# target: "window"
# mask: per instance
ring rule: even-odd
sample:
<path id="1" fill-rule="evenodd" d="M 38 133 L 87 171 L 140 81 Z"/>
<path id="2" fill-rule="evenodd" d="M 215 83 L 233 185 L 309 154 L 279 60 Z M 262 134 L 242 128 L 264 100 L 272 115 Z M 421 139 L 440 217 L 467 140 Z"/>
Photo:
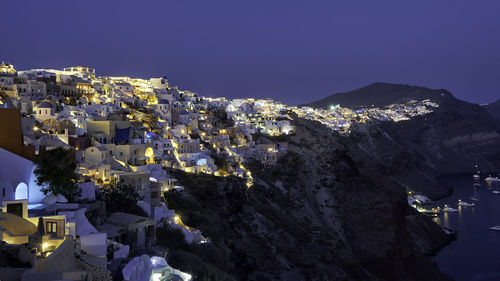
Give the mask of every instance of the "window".
<path id="1" fill-rule="evenodd" d="M 47 222 L 46 225 L 46 233 L 48 234 L 52 234 L 57 235 L 57 223 L 55 222 Z"/>
<path id="2" fill-rule="evenodd" d="M 13 214 L 18 216 L 23 217 L 23 204 L 21 203 L 10 203 L 12 204 L 7 204 L 7 213 Z"/>
<path id="3" fill-rule="evenodd" d="M 2 197 L 5 197 L 6 192 L 5 191 L 5 186 L 2 190 Z"/>

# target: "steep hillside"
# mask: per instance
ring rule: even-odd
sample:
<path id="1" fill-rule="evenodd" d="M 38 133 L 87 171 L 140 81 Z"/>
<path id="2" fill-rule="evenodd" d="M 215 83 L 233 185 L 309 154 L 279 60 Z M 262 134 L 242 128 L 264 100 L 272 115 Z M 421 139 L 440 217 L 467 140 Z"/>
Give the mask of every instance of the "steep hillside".
<path id="1" fill-rule="evenodd" d="M 379 83 L 375 83 L 353 91 L 347 92 L 337 93 L 320 100 L 307 104 L 302 105 L 317 108 L 328 108 L 332 105 L 336 105 L 337 104 L 344 107 L 369 107 L 373 106 L 378 107 L 383 107 L 395 103 L 403 103 L 412 99 L 421 100 L 430 99 L 437 102 L 441 102 L 444 98 L 452 96 L 448 91 L 440 89 L 435 90 L 422 87 L 399 84 Z"/>
<path id="2" fill-rule="evenodd" d="M 223 257 L 216 259 L 227 262 L 215 262 L 208 258 L 204 261 L 211 263 L 237 280 L 449 280 L 425 255 L 449 241 L 449 237 L 430 219 L 418 213 L 407 204 L 405 187 L 394 178 L 392 166 L 373 157 L 357 147 L 357 139 L 333 134 L 331 130 L 316 122 L 296 118 L 296 135 L 285 137 L 289 144 L 289 152 L 280 159 L 276 167 L 264 167 L 257 163 L 248 163 L 256 180 L 254 186 L 247 190 L 241 181 L 231 178 L 218 178 L 200 175 L 190 175 L 179 172 L 174 175 L 187 190 L 183 193 L 171 194 L 167 196 L 170 205 L 180 212 L 184 222 L 199 229 L 213 240 L 212 247 Z M 190 264 L 177 264 L 179 253 L 173 252 L 169 263 L 190 272 Z M 415 166 L 409 165 L 407 169 L 411 170 Z"/>
<path id="3" fill-rule="evenodd" d="M 472 173 L 474 165 L 479 165 L 484 172 L 492 172 L 500 170 L 500 124 L 488 114 L 481 106 L 461 101 L 451 97 L 441 102 L 440 107 L 435 109 L 433 113 L 402 122 L 382 122 L 368 126 L 359 126 L 355 131 L 354 135 L 361 148 L 377 158 L 392 162 L 395 168 L 412 163 L 432 179 L 440 175 L 458 173 Z M 397 176 L 404 178 L 422 178 L 416 173 L 405 174 L 401 172 L 396 172 Z M 434 197 L 441 197 L 430 184 L 427 193 Z M 400 159 L 395 159 L 397 153 L 401 153 Z"/>
<path id="4" fill-rule="evenodd" d="M 420 100 L 429 98 L 440 105 L 430 114 L 420 116 L 404 122 L 376 122 L 355 125 L 352 136 L 356 141 L 360 148 L 381 161 L 390 162 L 398 161 L 394 168 L 411 162 L 419 167 L 421 171 L 432 179 L 440 175 L 454 173 L 470 173 L 475 165 L 479 165 L 482 171 L 496 171 L 500 169 L 500 122 L 491 116 L 500 112 L 495 110 L 496 106 L 500 106 L 500 101 L 485 107 L 459 100 L 445 90 L 432 90 L 426 88 L 402 85 L 376 83 L 351 92 L 334 95 L 323 100 L 334 99 L 356 107 L 366 101 L 370 101 L 379 105 L 413 99 Z M 419 174 L 413 173 L 405 175 L 398 170 L 400 177 L 405 178 L 426 179 Z M 425 180 L 423 184 L 429 186 L 428 193 L 432 196 L 441 196 L 432 185 Z M 400 152 L 399 159 L 393 158 Z M 311 103 L 321 106 L 321 102 Z"/>
<path id="5" fill-rule="evenodd" d="M 495 102 L 489 104 L 483 107 L 488 111 L 489 114 L 499 121 L 500 121 L 500 99 Z"/>
<path id="6" fill-rule="evenodd" d="M 350 135 L 341 135 L 317 122 L 294 117 L 295 134 L 267 139 L 288 142 L 288 152 L 280 157 L 275 167 L 265 167 L 255 162 L 246 163 L 255 179 L 254 187 L 248 189 L 240 178 L 187 174 L 177 171 L 173 174 L 185 188 L 185 192 L 172 192 L 166 195 L 170 206 L 178 211 L 186 224 L 200 229 L 213 243 L 197 247 L 184 247 L 169 250 L 169 263 L 185 271 L 194 272 L 196 264 L 205 264 L 201 273 L 209 269 L 214 275 L 203 280 L 449 280 L 427 256 L 440 247 L 449 242 L 450 238 L 429 218 L 417 212 L 407 204 L 406 190 L 416 191 L 435 199 L 448 195 L 452 191 L 435 181 L 438 176 L 451 173 L 470 173 L 477 163 L 483 171 L 500 171 L 500 125 L 480 106 L 458 100 L 446 91 L 399 85 L 375 84 L 359 90 L 356 95 L 368 95 L 368 89 L 398 89 L 378 100 L 379 104 L 398 102 L 408 99 L 431 99 L 440 105 L 431 113 L 401 122 L 385 122 L 375 121 L 353 125 Z"/>

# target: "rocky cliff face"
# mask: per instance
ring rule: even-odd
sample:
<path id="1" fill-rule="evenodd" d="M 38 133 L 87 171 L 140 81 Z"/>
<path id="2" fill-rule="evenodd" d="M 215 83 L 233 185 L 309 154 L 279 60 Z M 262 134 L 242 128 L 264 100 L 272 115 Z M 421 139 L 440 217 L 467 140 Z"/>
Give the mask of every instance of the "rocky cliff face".
<path id="1" fill-rule="evenodd" d="M 383 122 L 366 126 L 359 126 L 353 136 L 357 145 L 371 156 L 392 167 L 393 177 L 403 184 L 414 190 L 419 190 L 434 198 L 445 196 L 445 190 L 436 186 L 434 179 L 440 175 L 462 173 L 472 173 L 476 164 L 484 172 L 492 172 L 500 170 L 500 127 L 498 122 L 489 116 L 485 110 L 478 105 L 467 103 L 450 97 L 443 100 L 438 108 L 432 113 L 408 121 L 395 123 L 391 122 Z"/>
<path id="2" fill-rule="evenodd" d="M 178 173 L 175 175 L 185 187 L 189 197 L 200 203 L 176 203 L 176 209 L 180 211 L 186 224 L 200 229 L 213 240 L 213 244 L 228 262 L 217 266 L 237 280 L 449 280 L 425 255 L 448 242 L 449 238 L 430 219 L 418 213 L 407 204 L 405 188 L 393 175 L 394 167 L 360 148 L 359 139 L 340 136 L 318 123 L 301 119 L 295 119 L 296 135 L 287 137 L 289 152 L 281 158 L 275 167 L 264 167 L 257 163 L 249 164 L 256 180 L 254 186 L 247 190 L 243 182 L 237 179 Z M 416 156 L 411 153 L 395 156 L 403 162 Z M 415 168 L 411 161 L 407 167 L 397 167 L 402 170 Z M 207 216 L 206 220 L 199 220 L 200 215 Z"/>
<path id="3" fill-rule="evenodd" d="M 500 121 L 500 99 L 496 101 L 485 106 L 484 107 L 488 112 L 491 116 L 493 116 L 496 120 Z"/>
<path id="4" fill-rule="evenodd" d="M 477 163 L 483 171 L 500 169 L 500 126 L 482 107 L 457 100 L 447 92 L 403 87 L 435 100 L 441 105 L 432 113 L 404 122 L 375 122 L 354 126 L 352 135 L 340 135 L 316 122 L 297 118 L 293 120 L 296 131 L 295 135 L 281 137 L 272 141 L 287 141 L 288 153 L 282 156 L 275 167 L 264 167 L 257 163 L 247 163 L 255 179 L 254 187 L 247 189 L 243 181 L 234 177 L 220 178 L 203 175 L 190 175 L 178 172 L 174 175 L 186 189 L 186 193 L 173 196 L 169 202 L 181 214 L 185 224 L 198 228 L 214 242 L 208 246 L 215 255 L 201 255 L 200 260 L 227 274 L 211 279 L 227 280 L 354 280 L 449 280 L 426 255 L 449 242 L 450 238 L 429 218 L 417 212 L 407 204 L 406 190 L 420 192 L 434 199 L 445 196 L 452 191 L 435 180 L 440 175 L 452 173 L 470 173 Z M 190 265 L 176 264 L 176 255 L 171 255 L 170 263 L 185 271 L 190 271 Z M 395 95 L 406 99 L 414 97 L 398 90 Z M 197 249 L 194 254 L 210 251 Z"/>

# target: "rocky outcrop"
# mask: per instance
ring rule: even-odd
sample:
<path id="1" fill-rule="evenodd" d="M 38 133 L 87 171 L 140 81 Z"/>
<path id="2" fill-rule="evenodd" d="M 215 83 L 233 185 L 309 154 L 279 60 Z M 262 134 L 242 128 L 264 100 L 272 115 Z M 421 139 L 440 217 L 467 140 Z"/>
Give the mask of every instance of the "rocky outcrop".
<path id="1" fill-rule="evenodd" d="M 332 103 L 350 107 L 369 106 L 373 105 L 381 107 L 394 103 L 404 102 L 412 99 L 417 100 L 429 99 L 439 104 L 432 113 L 417 117 L 405 122 L 372 122 L 368 125 L 364 124 L 355 125 L 353 137 L 355 145 L 384 164 L 391 163 L 395 177 L 399 177 L 402 184 L 423 178 L 422 183 L 417 185 L 421 186 L 430 184 L 431 188 L 421 190 L 427 192 L 432 196 L 442 196 L 432 182 L 437 175 L 457 173 L 471 173 L 476 164 L 485 172 L 492 172 L 500 169 L 500 122 L 493 117 L 500 112 L 497 101 L 484 107 L 459 100 L 445 90 L 435 90 L 422 87 L 383 83 L 375 83 L 360 89 L 349 92 L 336 94 L 308 105 L 315 107 L 327 107 Z M 413 165 L 415 169 L 406 169 Z M 413 178 L 408 181 L 404 178 Z"/>
<path id="2" fill-rule="evenodd" d="M 467 173 L 472 173 L 476 164 L 484 172 L 500 170 L 500 127 L 498 122 L 489 116 L 485 110 L 478 105 L 467 103 L 451 97 L 446 99 L 430 114 L 418 117 L 408 121 L 395 123 L 391 122 L 382 122 L 378 124 L 372 124 L 356 131 L 355 137 L 357 144 L 374 157 L 385 159 L 399 167 L 414 166 L 410 174 L 426 176 L 432 180 L 438 176 L 446 174 Z M 400 171 L 395 167 L 395 176 L 405 171 Z M 422 190 L 432 196 L 433 190 Z M 394 157 L 400 157 L 399 161 Z"/>
<path id="3" fill-rule="evenodd" d="M 448 237 L 427 217 L 423 216 L 408 206 L 404 184 L 392 174 L 396 168 L 402 173 L 409 173 L 420 160 L 418 155 L 401 150 L 391 156 L 398 163 L 408 163 L 403 166 L 382 160 L 381 155 L 360 148 L 362 136 L 345 137 L 338 135 L 317 122 L 295 119 L 296 134 L 287 138 L 289 150 L 274 167 L 264 167 L 257 163 L 247 163 L 255 179 L 254 187 L 246 189 L 244 182 L 236 178 L 219 178 L 203 175 L 189 175 L 179 172 L 174 175 L 185 188 L 187 195 L 173 203 L 187 225 L 198 228 L 213 241 L 213 245 L 228 263 L 211 263 L 239 280 L 449 280 L 426 255 L 448 241 Z M 190 270 L 178 265 L 184 271 Z"/>
<path id="4" fill-rule="evenodd" d="M 350 135 L 341 135 L 315 121 L 294 117 L 295 134 L 270 140 L 288 143 L 288 152 L 279 159 L 276 166 L 265 167 L 256 162 L 246 163 L 254 178 L 254 184 L 249 190 L 242 179 L 231 177 L 222 178 L 203 175 L 189 175 L 177 171 L 174 175 L 186 189 L 185 193 L 169 195 L 169 205 L 177 211 L 187 225 L 200 229 L 212 242 L 209 249 L 182 249 L 182 255 L 173 253 L 169 262 L 175 263 L 175 257 L 197 256 L 198 262 L 207 263 L 219 280 L 253 280 L 450 280 L 427 256 L 450 241 L 451 237 L 429 218 L 408 207 L 406 190 L 417 191 L 433 199 L 448 195 L 451 190 L 435 181 L 440 175 L 454 173 L 471 173 L 474 166 L 479 165 L 483 171 L 500 169 L 500 125 L 482 107 L 458 100 L 444 90 L 434 90 L 418 87 L 377 83 L 357 91 L 356 96 L 365 96 L 374 89 L 390 93 L 376 100 L 380 105 L 412 99 L 430 98 L 440 106 L 431 113 L 403 122 L 372 122 L 354 125 Z M 189 263 L 177 265 L 181 270 L 191 272 Z"/>
<path id="5" fill-rule="evenodd" d="M 500 121 L 500 99 L 494 102 L 486 105 L 484 107 L 490 115 L 496 119 L 496 120 Z"/>

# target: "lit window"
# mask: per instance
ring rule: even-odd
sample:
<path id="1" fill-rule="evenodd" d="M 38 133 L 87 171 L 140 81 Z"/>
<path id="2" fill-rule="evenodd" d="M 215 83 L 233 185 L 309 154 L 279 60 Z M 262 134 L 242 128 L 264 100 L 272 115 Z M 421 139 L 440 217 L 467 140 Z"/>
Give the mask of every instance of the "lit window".
<path id="1" fill-rule="evenodd" d="M 57 234 L 57 223 L 55 222 L 47 222 L 46 225 L 46 233 L 51 234 L 55 234 L 53 235 Z"/>

